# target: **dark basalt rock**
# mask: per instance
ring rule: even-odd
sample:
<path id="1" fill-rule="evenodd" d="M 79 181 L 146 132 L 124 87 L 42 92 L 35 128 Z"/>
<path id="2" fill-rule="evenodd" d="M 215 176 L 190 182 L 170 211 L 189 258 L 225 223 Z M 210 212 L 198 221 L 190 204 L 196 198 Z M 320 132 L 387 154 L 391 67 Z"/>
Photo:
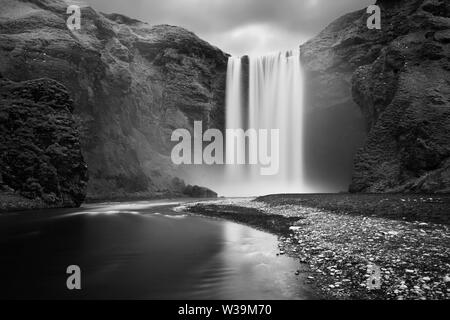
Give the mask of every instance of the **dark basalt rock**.
<path id="1" fill-rule="evenodd" d="M 343 100 L 353 98 L 363 112 L 369 131 L 365 146 L 356 154 L 351 192 L 450 192 L 450 173 L 449 168 L 450 146 L 450 78 L 449 69 L 450 47 L 446 39 L 450 26 L 448 15 L 450 5 L 449 1 L 427 0 L 384 1 L 376 3 L 382 7 L 382 30 L 370 30 L 365 26 L 368 16 L 364 10 L 349 14 L 335 21 L 320 34 L 304 46 L 304 58 L 309 70 L 317 72 L 312 79 L 318 83 L 331 83 L 329 91 L 311 100 L 326 105 L 331 98 Z M 344 82 L 341 90 L 335 83 Z M 316 86 L 316 90 L 324 90 L 323 86 Z"/>
<path id="2" fill-rule="evenodd" d="M 66 87 L 74 101 L 76 119 L 80 123 L 81 145 L 89 170 L 88 200 L 117 199 L 183 195 L 183 188 L 171 182 L 184 174 L 170 161 L 170 153 L 173 145 L 170 140 L 172 131 L 178 128 L 192 129 L 194 121 L 203 121 L 204 127 L 223 127 L 227 55 L 185 29 L 171 26 L 154 26 L 117 14 L 102 14 L 89 7 L 82 8 L 81 30 L 71 32 L 66 25 L 66 4 L 63 0 L 29 1 L 19 1 L 9 0 L 2 8 L 2 18 L 0 22 L 0 73 L 16 82 L 44 77 L 54 79 Z"/>
<path id="3" fill-rule="evenodd" d="M 82 156 L 78 129 L 72 113 L 73 109 L 73 102 L 64 86 L 53 80 L 43 79 L 16 83 L 5 79 L 0 79 L 0 196 L 1 200 L 0 210 L 20 209 L 39 207 L 77 207 L 85 200 L 88 176 L 86 165 Z M 11 204 L 6 203 L 12 197 L 23 199 Z"/>
<path id="4" fill-rule="evenodd" d="M 450 5 L 447 1 L 406 1 L 402 1 L 406 6 L 415 4 L 409 15 L 401 20 L 396 20 L 403 7 L 395 7 L 385 19 L 395 21 L 392 28 L 395 39 L 387 43 L 380 56 L 372 64 L 358 69 L 353 78 L 353 88 L 355 101 L 360 105 L 368 118 L 372 119 L 369 125 L 371 129 L 366 147 L 358 153 L 355 164 L 355 173 L 351 190 L 358 192 L 450 192 L 450 171 L 448 165 L 450 154 L 450 73 L 445 68 L 445 63 L 450 55 L 450 46 L 438 40 L 439 38 L 431 35 L 444 27 L 450 30 L 450 21 L 442 18 Z M 396 24 L 410 28 L 409 34 L 396 34 Z M 440 10 L 430 10 L 436 7 Z"/>
<path id="5" fill-rule="evenodd" d="M 210 189 L 198 186 L 194 186 L 188 185 L 184 190 L 183 194 L 184 194 L 190 197 L 197 198 L 217 198 L 218 194 L 211 190 Z"/>

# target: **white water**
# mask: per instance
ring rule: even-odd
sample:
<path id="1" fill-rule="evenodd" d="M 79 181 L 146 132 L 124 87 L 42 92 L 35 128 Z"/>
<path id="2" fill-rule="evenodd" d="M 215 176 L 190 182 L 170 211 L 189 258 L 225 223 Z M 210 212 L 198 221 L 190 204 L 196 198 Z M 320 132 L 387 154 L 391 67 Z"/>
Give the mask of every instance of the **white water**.
<path id="1" fill-rule="evenodd" d="M 299 193 L 306 192 L 303 175 L 303 83 L 302 70 L 299 51 L 289 51 L 263 56 L 249 56 L 249 78 L 248 89 L 243 77 L 243 68 L 242 57 L 230 57 L 228 64 L 226 104 L 226 129 L 280 129 L 279 147 L 280 151 L 280 169 L 278 174 L 274 176 L 261 176 L 260 171 L 260 165 L 232 165 L 226 167 L 226 188 L 223 195 L 230 196 L 244 196 L 277 193 Z M 247 151 L 258 146 L 246 145 Z M 227 153 L 231 152 L 231 146 L 227 142 Z M 248 90 L 248 103 L 244 93 Z M 237 147 L 245 148 L 245 144 Z"/>

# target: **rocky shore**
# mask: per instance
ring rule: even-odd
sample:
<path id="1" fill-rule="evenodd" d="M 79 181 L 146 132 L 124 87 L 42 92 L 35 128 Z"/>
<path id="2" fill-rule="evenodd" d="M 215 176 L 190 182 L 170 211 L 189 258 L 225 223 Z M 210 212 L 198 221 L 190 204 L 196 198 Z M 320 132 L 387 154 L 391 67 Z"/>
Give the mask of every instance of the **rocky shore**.
<path id="1" fill-rule="evenodd" d="M 243 223 L 279 236 L 280 255 L 286 254 L 299 260 L 299 273 L 307 272 L 307 278 L 311 285 L 318 288 L 320 294 L 331 299 L 377 299 L 400 300 L 438 300 L 450 298 L 450 229 L 443 219 L 439 224 L 432 218 L 442 214 L 441 210 L 448 203 L 450 196 L 436 196 L 432 197 L 417 196 L 371 195 L 355 197 L 348 195 L 281 195 L 252 199 L 230 199 L 190 204 L 183 209 L 191 213 Z M 414 212 L 423 212 L 408 217 L 408 208 L 415 208 Z M 372 274 L 373 270 L 378 270 L 379 274 Z M 380 209 L 370 211 L 370 207 Z M 385 204 L 379 207 L 380 202 Z"/>

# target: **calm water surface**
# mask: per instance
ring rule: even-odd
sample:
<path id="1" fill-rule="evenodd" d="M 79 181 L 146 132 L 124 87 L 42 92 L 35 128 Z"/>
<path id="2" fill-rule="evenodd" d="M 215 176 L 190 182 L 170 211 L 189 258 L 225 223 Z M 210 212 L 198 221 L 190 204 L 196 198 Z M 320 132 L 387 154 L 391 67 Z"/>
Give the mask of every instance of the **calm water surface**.
<path id="1" fill-rule="evenodd" d="M 312 291 L 302 285 L 304 278 L 294 275 L 300 263 L 288 257 L 277 257 L 277 237 L 234 223 L 181 214 L 173 211 L 178 202 L 144 202 L 86 205 L 80 209 L 61 209 L 0 215 L 0 269 L 1 273 L 0 298 L 69 299 L 307 299 L 313 297 Z M 66 287 L 66 268 L 70 265 L 79 265 L 82 271 L 82 291 L 69 291 Z"/>

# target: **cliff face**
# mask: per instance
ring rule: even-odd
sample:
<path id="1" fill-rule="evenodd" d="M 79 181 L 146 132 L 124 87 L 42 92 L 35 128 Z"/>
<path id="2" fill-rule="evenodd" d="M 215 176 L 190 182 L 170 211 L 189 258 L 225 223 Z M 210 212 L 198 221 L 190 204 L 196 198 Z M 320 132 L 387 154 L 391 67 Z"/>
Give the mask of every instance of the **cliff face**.
<path id="1" fill-rule="evenodd" d="M 369 132 L 364 147 L 356 154 L 351 191 L 356 192 L 450 192 L 450 11 L 450 2 L 434 0 L 412 0 L 390 1 L 384 0 L 377 3 L 382 8 L 382 30 L 369 30 L 366 26 L 366 21 L 369 16 L 364 10 L 346 15 L 333 23 L 314 39 L 305 45 L 304 59 L 316 75 L 312 78 L 322 85 L 317 88 L 327 93 L 322 97 L 313 97 L 313 101 L 327 104 L 328 99 L 345 100 L 352 97 L 362 110 Z M 325 85 L 329 79 L 331 91 L 326 92 Z"/>
<path id="2" fill-rule="evenodd" d="M 36 208 L 43 207 L 70 207 L 79 206 L 84 200 L 86 194 L 87 180 L 87 168 L 82 155 L 77 127 L 72 114 L 73 108 L 73 102 L 70 98 L 66 89 L 60 84 L 52 80 L 44 79 L 16 83 L 0 78 L 0 210 Z"/>
<path id="3" fill-rule="evenodd" d="M 56 80 L 65 85 L 74 101 L 76 118 L 80 124 L 82 148 L 89 170 L 88 199 L 98 199 L 143 196 L 176 195 L 182 193 L 185 187 L 184 183 L 176 178 L 178 174 L 170 159 L 171 145 L 170 138 L 173 130 L 179 128 L 192 128 L 194 120 L 202 120 L 205 127 L 220 127 L 223 123 L 227 55 L 184 29 L 165 25 L 153 26 L 116 14 L 101 14 L 88 7 L 82 8 L 81 19 L 81 30 L 71 32 L 66 25 L 66 4 L 61 0 L 30 1 L 2 0 L 2 11 L 0 15 L 0 73 L 6 78 L 17 81 L 46 77 Z"/>
<path id="4" fill-rule="evenodd" d="M 350 28 L 354 27 L 353 22 L 356 16 L 362 16 L 362 11 L 344 16 L 331 24 L 319 34 L 301 46 L 301 58 L 303 66 L 305 81 L 305 142 L 304 152 L 306 173 L 309 184 L 318 185 L 321 190 L 334 192 L 347 190 L 352 178 L 353 167 L 352 163 L 358 149 L 362 146 L 367 135 L 365 121 L 361 111 L 357 104 L 353 100 L 351 91 L 351 82 L 353 71 L 365 60 L 361 55 L 372 54 L 368 51 L 360 48 L 353 49 L 351 35 L 347 33 Z"/>

